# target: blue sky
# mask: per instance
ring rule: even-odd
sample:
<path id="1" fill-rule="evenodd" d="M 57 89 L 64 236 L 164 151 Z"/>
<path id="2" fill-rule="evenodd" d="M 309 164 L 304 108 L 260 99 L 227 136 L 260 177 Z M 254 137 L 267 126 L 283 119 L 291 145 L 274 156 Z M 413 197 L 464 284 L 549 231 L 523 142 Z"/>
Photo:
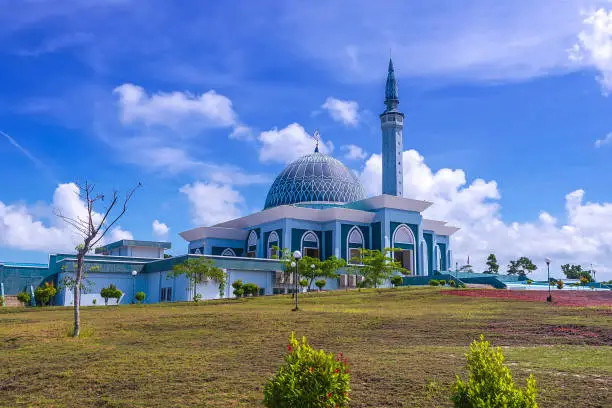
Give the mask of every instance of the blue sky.
<path id="1" fill-rule="evenodd" d="M 436 202 L 429 214 L 463 227 L 455 241 L 456 253 L 478 265 L 493 250 L 503 261 L 526 254 L 538 261 L 549 255 L 557 262 L 596 263 L 602 274 L 612 271 L 612 195 L 610 184 L 612 144 L 612 101 L 607 95 L 612 85 L 612 2 L 568 0 L 554 6 L 543 0 L 495 2 L 484 1 L 389 1 L 383 8 L 367 1 L 261 1 L 187 2 L 111 0 L 0 0 L 0 114 L 0 158 L 3 170 L 0 185 L 0 260 L 45 261 L 48 250 L 71 248 L 52 210 L 78 207 L 79 203 L 57 185 L 91 180 L 102 192 L 124 191 L 139 181 L 143 184 L 114 237 L 165 238 L 163 228 L 153 233 L 153 220 L 166 225 L 174 253 L 184 252 L 187 244 L 176 234 L 197 225 L 208 224 L 261 209 L 273 177 L 291 160 L 315 147 L 307 135 L 319 128 L 326 150 L 359 173 L 368 193 L 375 194 L 379 188 L 380 135 L 377 115 L 383 110 L 384 83 L 389 55 L 393 56 L 400 89 L 401 108 L 407 116 L 404 137 L 405 152 L 407 196 Z"/>

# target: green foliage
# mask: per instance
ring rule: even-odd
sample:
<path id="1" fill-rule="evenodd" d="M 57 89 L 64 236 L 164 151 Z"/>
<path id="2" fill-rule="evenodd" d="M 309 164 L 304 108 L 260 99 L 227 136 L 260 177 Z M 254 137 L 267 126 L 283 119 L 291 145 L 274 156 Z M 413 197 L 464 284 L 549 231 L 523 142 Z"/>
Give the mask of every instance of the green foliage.
<path id="1" fill-rule="evenodd" d="M 193 297 L 193 301 L 196 303 L 200 303 L 198 302 L 202 299 L 202 295 L 200 293 L 196 293 Z"/>
<path id="2" fill-rule="evenodd" d="M 308 280 L 306 279 L 302 279 L 298 282 L 301 287 L 305 287 L 308 286 Z"/>
<path id="3" fill-rule="evenodd" d="M 189 258 L 182 263 L 174 265 L 173 269 L 167 274 L 167 278 L 176 277 L 184 275 L 189 279 L 193 287 L 194 299 L 197 293 L 197 284 L 202 282 L 206 279 L 215 280 L 219 285 L 219 291 L 222 297 L 223 295 L 225 284 L 226 276 L 224 271 L 215 264 L 214 260 L 203 257 L 198 257 L 194 258 Z"/>
<path id="4" fill-rule="evenodd" d="M 440 285 L 440 281 L 433 279 L 431 280 L 429 280 L 429 285 L 432 286 L 438 286 Z"/>
<path id="5" fill-rule="evenodd" d="M 116 303 L 118 304 L 120 299 L 123 294 L 122 290 L 117 289 L 115 285 L 111 284 L 107 287 L 102 289 L 100 293 L 100 295 L 105 299 L 105 303 L 107 306 L 108 302 L 108 299 L 116 299 Z"/>
<path id="6" fill-rule="evenodd" d="M 537 269 L 537 267 L 528 257 L 522 257 L 517 260 L 511 260 L 508 266 L 507 273 L 510 275 L 517 275 L 522 278 L 526 278 L 527 274 L 531 273 Z"/>
<path id="7" fill-rule="evenodd" d="M 408 271 L 403 268 L 399 262 L 395 261 L 394 257 L 387 255 L 397 250 L 390 248 L 385 248 L 383 253 L 379 250 L 360 249 L 361 259 L 361 265 L 350 267 L 364 277 L 361 287 L 374 287 L 376 288 L 386 280 L 390 279 L 396 272 L 405 273 Z"/>
<path id="8" fill-rule="evenodd" d="M 439 280 L 439 285 L 442 286 L 446 286 L 446 282 L 447 284 L 446 280 Z"/>
<path id="9" fill-rule="evenodd" d="M 31 295 L 28 293 L 24 291 L 22 291 L 17 295 L 17 299 L 25 305 L 27 305 L 30 303 L 31 299 Z"/>
<path id="10" fill-rule="evenodd" d="M 95 305 L 97 304 L 97 299 L 95 298 L 92 299 L 92 304 Z"/>
<path id="11" fill-rule="evenodd" d="M 391 277 L 391 282 L 395 288 L 396 287 L 401 286 L 403 282 L 403 278 L 402 277 L 398 275 L 395 275 Z"/>
<path id="12" fill-rule="evenodd" d="M 561 266 L 562 271 L 568 279 L 582 279 L 582 276 L 586 278 L 588 282 L 593 282 L 592 271 L 588 270 L 583 270 L 581 265 L 566 264 Z"/>
<path id="13" fill-rule="evenodd" d="M 146 296 L 145 292 L 141 291 L 140 291 L 135 294 L 135 299 L 140 303 L 141 303 L 145 300 Z"/>
<path id="14" fill-rule="evenodd" d="M 320 279 L 315 282 L 315 284 L 319 290 L 322 290 L 323 288 L 326 284 L 326 280 L 324 279 Z"/>
<path id="15" fill-rule="evenodd" d="M 558 280 L 556 283 L 557 288 L 559 289 L 563 289 L 564 286 L 564 282 L 562 280 Z"/>
<path id="16" fill-rule="evenodd" d="M 348 407 L 350 386 L 350 377 L 349 364 L 342 354 L 335 356 L 331 353 L 326 353 L 322 350 L 317 351 L 308 344 L 305 336 L 299 344 L 292 332 L 287 348 L 288 350 L 284 365 L 280 367 L 278 373 L 267 382 L 264 389 L 264 406 L 271 408 L 286 408 L 309 407 L 313 408 L 334 407 Z"/>
<path id="17" fill-rule="evenodd" d="M 259 289 L 258 285 L 257 285 L 253 283 L 247 283 L 242 286 L 245 295 L 256 296 L 258 295 Z"/>
<path id="18" fill-rule="evenodd" d="M 450 280 L 449 283 L 449 284 L 451 287 L 455 287 L 456 283 L 454 280 Z"/>
<path id="19" fill-rule="evenodd" d="M 530 279 L 527 279 L 526 283 L 529 285 L 530 285 L 534 282 Z"/>
<path id="20" fill-rule="evenodd" d="M 459 269 L 460 272 L 473 272 L 473 268 L 472 265 L 466 264 L 464 265 L 462 265 Z"/>
<path id="21" fill-rule="evenodd" d="M 486 263 L 488 267 L 487 272 L 493 274 L 498 274 L 499 272 L 499 267 L 495 254 L 491 253 L 488 257 Z"/>
<path id="22" fill-rule="evenodd" d="M 308 280 L 307 287 L 311 289 L 313 282 L 318 278 L 323 278 L 330 279 L 338 277 L 337 271 L 346 265 L 346 260 L 332 256 L 324 261 L 311 257 L 305 256 L 297 262 L 298 271 L 300 275 Z M 291 273 L 295 270 L 291 266 L 291 262 L 296 262 L 292 252 L 287 247 L 281 251 L 279 247 L 273 246 L 274 254 L 271 258 L 283 260 L 285 274 Z"/>
<path id="23" fill-rule="evenodd" d="M 5 298 L 4 296 L 0 296 L 0 307 L 4 307 L 5 303 Z"/>
<path id="24" fill-rule="evenodd" d="M 237 280 L 232 283 L 232 287 L 234 288 L 233 293 L 236 297 L 242 297 L 242 296 L 244 293 L 243 284 L 242 280 Z"/>
<path id="25" fill-rule="evenodd" d="M 455 407 L 464 408 L 480 407 L 485 408 L 537 408 L 536 397 L 537 391 L 535 378 L 531 374 L 527 380 L 527 386 L 525 390 L 518 388 L 515 384 L 510 371 L 504 364 L 504 358 L 501 348 L 492 349 L 482 334 L 479 341 L 474 341 L 470 346 L 470 351 L 466 355 L 469 374 L 468 381 L 463 381 L 458 375 L 453 390 L 452 400 Z"/>
<path id="26" fill-rule="evenodd" d="M 38 287 L 35 291 L 35 298 L 40 305 L 44 306 L 48 305 L 52 297 L 56 296 L 57 290 L 55 287 L 53 282 L 45 282 L 44 286 Z"/>
<path id="27" fill-rule="evenodd" d="M 89 279 L 88 280 L 89 273 L 94 273 L 100 271 L 100 266 L 96 265 L 89 265 L 85 263 L 83 266 L 83 274 L 82 279 L 80 285 L 80 292 L 85 294 L 90 293 L 94 290 L 95 282 Z M 75 272 L 66 272 L 66 265 L 62 265 L 62 271 L 64 272 L 62 278 L 59 282 L 58 287 L 59 290 L 67 289 L 74 292 L 76 281 L 76 275 L 77 263 L 72 263 L 72 270 Z M 78 251 L 78 245 L 77 248 Z"/>

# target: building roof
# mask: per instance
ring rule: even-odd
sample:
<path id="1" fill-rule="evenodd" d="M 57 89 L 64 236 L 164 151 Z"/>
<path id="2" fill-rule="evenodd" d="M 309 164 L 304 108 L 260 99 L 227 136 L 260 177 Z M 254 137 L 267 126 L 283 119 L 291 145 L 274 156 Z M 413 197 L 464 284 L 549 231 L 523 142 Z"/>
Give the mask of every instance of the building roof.
<path id="1" fill-rule="evenodd" d="M 288 165 L 277 177 L 269 190 L 266 200 L 264 209 L 285 205 L 302 203 L 307 204 L 323 204 L 340 205 L 366 198 L 365 190 L 354 173 L 338 160 L 322 153 L 315 151 L 296 160 Z"/>
<path id="2" fill-rule="evenodd" d="M 171 242 L 146 241 L 136 240 L 120 240 L 115 242 L 99 247 L 95 249 L 95 253 L 99 253 L 109 251 L 116 248 L 123 247 L 152 247 L 166 249 L 171 249 Z"/>

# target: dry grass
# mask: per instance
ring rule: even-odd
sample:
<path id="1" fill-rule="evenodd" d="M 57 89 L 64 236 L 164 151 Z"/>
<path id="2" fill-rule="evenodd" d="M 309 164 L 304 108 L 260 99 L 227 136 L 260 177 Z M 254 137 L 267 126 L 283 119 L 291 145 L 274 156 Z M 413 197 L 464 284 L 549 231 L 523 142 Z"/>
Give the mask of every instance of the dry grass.
<path id="1" fill-rule="evenodd" d="M 496 345 L 502 346 L 519 384 L 531 372 L 535 373 L 540 390 L 539 404 L 543 407 L 612 407 L 612 311 L 610 307 L 574 308 L 511 300 L 442 296 L 437 288 L 410 288 L 406 289 L 314 294 L 301 297 L 301 312 L 291 312 L 292 300 L 285 296 L 193 304 L 174 304 L 86 308 L 83 312 L 84 337 L 76 340 L 67 337 L 72 313 L 70 309 L 5 309 L 0 312 L 0 406 L 89 407 L 235 407 L 260 406 L 264 382 L 281 364 L 289 334 L 293 329 L 298 336 L 306 335 L 313 346 L 334 352 L 344 352 L 353 363 L 353 407 L 415 407 L 449 406 L 448 389 L 456 374 L 464 374 L 465 352 L 469 343 L 482 333 Z"/>

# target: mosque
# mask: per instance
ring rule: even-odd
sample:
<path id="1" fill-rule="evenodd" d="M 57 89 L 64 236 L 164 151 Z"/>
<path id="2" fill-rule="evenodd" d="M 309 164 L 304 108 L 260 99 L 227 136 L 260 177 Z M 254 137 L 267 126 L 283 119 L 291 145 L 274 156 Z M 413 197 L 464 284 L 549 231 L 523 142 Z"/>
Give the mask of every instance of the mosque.
<path id="1" fill-rule="evenodd" d="M 194 293 L 185 277 L 168 278 L 167 274 L 174 265 L 190 258 L 203 256 L 214 260 L 217 265 L 226 270 L 228 281 L 223 297 L 231 297 L 231 283 L 236 280 L 257 284 L 262 294 L 286 293 L 294 282 L 284 278 L 282 263 L 276 257 L 275 248 L 284 248 L 324 260 L 332 256 L 355 262 L 361 248 L 379 250 L 389 247 L 395 248 L 394 255 L 411 276 L 426 276 L 449 270 L 452 264 L 451 237 L 458 229 L 441 221 L 426 219 L 421 214 L 433 203 L 404 197 L 402 161 L 404 114 L 398 110 L 399 98 L 393 64 L 390 59 L 385 90 L 385 109 L 380 115 L 382 135 L 382 195 L 369 198 L 355 174 L 337 159 L 320 152 L 317 145 L 312 152 L 290 163 L 277 177 L 270 188 L 262 211 L 211 226 L 204 226 L 181 232 L 180 236 L 188 242 L 188 255 L 164 258 L 164 252 L 171 244 L 163 242 L 124 240 L 96 249 L 96 255 L 87 255 L 86 268 L 99 267 L 87 275 L 90 285 L 82 299 L 82 304 L 104 304 L 98 292 L 112 282 L 125 293 L 121 303 L 130 303 L 136 291 L 145 291 L 148 303 L 190 300 Z M 50 279 L 60 283 L 66 275 L 74 272 L 75 254 L 50 254 L 48 265 L 0 263 L 0 280 L 3 292 L 8 295 L 33 288 Z M 328 280 L 326 290 L 354 287 L 358 280 L 358 275 L 342 272 L 337 280 Z M 215 282 L 204 282 L 195 289 L 205 299 L 222 297 Z M 55 304 L 68 305 L 72 303 L 72 292 L 65 289 L 56 295 Z"/>

